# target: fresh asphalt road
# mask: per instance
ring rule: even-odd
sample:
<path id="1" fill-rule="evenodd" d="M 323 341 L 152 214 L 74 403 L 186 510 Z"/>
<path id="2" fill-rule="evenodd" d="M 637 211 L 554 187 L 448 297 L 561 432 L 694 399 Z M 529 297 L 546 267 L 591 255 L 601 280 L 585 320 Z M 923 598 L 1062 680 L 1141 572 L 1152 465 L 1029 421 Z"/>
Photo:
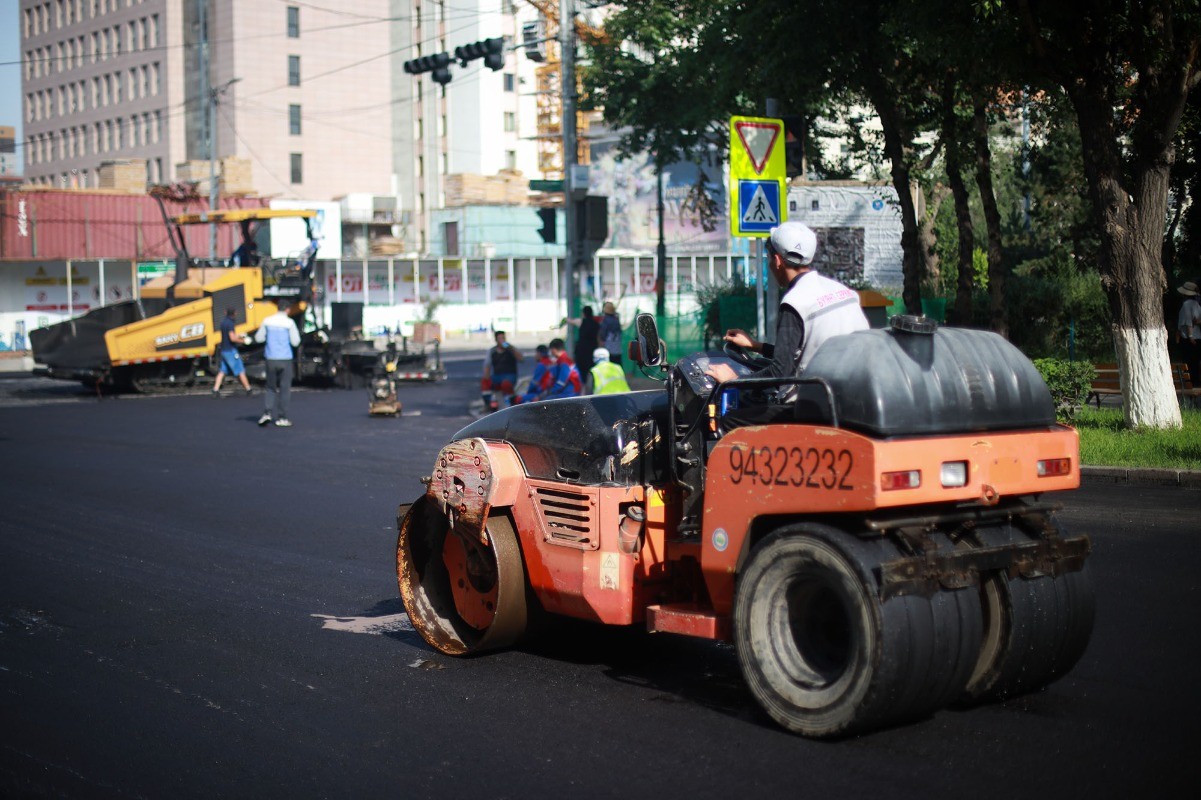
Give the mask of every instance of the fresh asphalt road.
<path id="1" fill-rule="evenodd" d="M 478 356 L 464 357 L 446 383 L 402 388 L 406 417 L 368 418 L 366 391 L 301 391 L 293 394 L 293 429 L 257 428 L 260 398 L 124 397 L 95 400 L 73 386 L 26 379 L 0 379 L 0 528 L 0 796 L 137 797 L 823 797 L 1157 797 L 1196 789 L 1201 698 L 1197 680 L 1201 491 L 1093 484 L 1065 498 L 1064 525 L 1094 536 L 1098 615 L 1092 643 L 1075 671 L 1042 693 L 970 711 L 948 710 L 916 723 L 833 744 L 807 741 L 781 731 L 756 709 L 728 645 L 575 624 L 518 650 L 459 660 L 431 652 L 407 626 L 394 576 L 395 508 L 418 495 L 439 446 L 467 420 Z"/>

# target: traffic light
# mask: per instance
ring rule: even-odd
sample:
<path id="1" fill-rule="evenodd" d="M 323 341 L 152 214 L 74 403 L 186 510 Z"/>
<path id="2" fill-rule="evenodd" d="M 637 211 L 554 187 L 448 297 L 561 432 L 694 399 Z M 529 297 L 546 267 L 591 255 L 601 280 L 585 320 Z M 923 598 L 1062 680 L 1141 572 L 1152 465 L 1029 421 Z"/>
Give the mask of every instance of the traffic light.
<path id="1" fill-rule="evenodd" d="M 409 74 L 417 75 L 427 72 L 431 72 L 431 78 L 437 83 L 445 85 L 451 81 L 451 75 L 448 68 L 452 60 L 449 53 L 443 52 L 423 57 L 404 62 L 403 71 Z"/>
<path id="2" fill-rule="evenodd" d="M 464 68 L 472 60 L 483 57 L 485 65 L 494 71 L 502 69 L 504 65 L 504 37 L 495 37 L 455 48 L 455 57 Z"/>
<path id="3" fill-rule="evenodd" d="M 537 21 L 524 24 L 522 29 L 524 49 L 527 58 L 532 61 L 540 63 L 546 61 L 546 50 L 545 43 L 546 39 L 544 22 L 541 17 Z"/>
<path id="4" fill-rule="evenodd" d="M 781 117 L 784 126 L 786 174 L 789 178 L 804 174 L 804 140 L 805 134 L 804 117 L 797 115 L 786 115 Z"/>
<path id="5" fill-rule="evenodd" d="M 583 240 L 590 242 L 595 242 L 598 247 L 608 239 L 608 196 L 587 195 L 581 202 L 577 203 L 577 230 Z"/>
<path id="6" fill-rule="evenodd" d="M 557 212 L 555 207 L 544 207 L 536 210 L 543 226 L 538 231 L 544 243 L 553 244 L 557 242 Z"/>

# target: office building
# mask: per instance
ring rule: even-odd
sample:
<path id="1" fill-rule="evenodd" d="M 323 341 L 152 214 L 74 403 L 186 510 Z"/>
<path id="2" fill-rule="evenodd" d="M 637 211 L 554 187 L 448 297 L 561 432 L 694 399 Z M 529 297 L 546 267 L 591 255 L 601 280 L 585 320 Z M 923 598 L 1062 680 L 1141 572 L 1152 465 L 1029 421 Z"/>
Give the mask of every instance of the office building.
<path id="1" fill-rule="evenodd" d="M 446 86 L 404 72 L 405 61 L 500 35 L 516 43 L 522 20 L 538 16 L 532 7 L 507 0 L 368 0 L 348 4 L 327 0 L 291 4 L 276 0 L 21 0 L 19 16 L 26 142 L 24 171 L 27 182 L 56 187 L 97 187 L 115 162 L 127 169 L 144 161 L 147 183 L 207 178 L 209 97 L 216 99 L 212 154 L 218 163 L 230 157 L 249 163 L 248 188 L 261 194 L 299 200 L 328 200 L 355 193 L 395 198 L 396 234 L 412 252 L 425 251 L 429 210 L 443 205 L 447 175 L 517 172 L 540 178 L 534 134 L 534 64 L 506 49 L 502 69 L 492 70 L 478 60 L 451 67 L 452 79 Z"/>

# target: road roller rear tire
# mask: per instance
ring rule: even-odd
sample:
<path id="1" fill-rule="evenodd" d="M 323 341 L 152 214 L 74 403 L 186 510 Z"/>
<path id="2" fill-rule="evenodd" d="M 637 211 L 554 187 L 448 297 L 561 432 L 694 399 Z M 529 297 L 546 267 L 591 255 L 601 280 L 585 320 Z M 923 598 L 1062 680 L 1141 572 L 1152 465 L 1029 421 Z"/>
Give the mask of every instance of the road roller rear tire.
<path id="1" fill-rule="evenodd" d="M 494 510 L 486 522 L 487 544 L 453 533 L 445 515 L 424 496 L 403 513 L 398 523 L 397 567 L 400 592 L 412 624 L 430 646 L 448 655 L 467 655 L 512 646 L 526 634 L 528 623 L 526 576 L 518 539 L 511 520 Z"/>
<path id="2" fill-rule="evenodd" d="M 875 575 L 881 563 L 903 557 L 898 548 L 885 538 L 860 539 L 831 527 L 808 524 L 778 530 L 756 545 L 737 583 L 733 628 L 740 665 L 751 692 L 771 717 L 790 731 L 817 738 L 838 737 L 926 715 L 946 705 L 963 691 L 980 648 L 981 620 L 978 595 L 971 590 L 939 591 L 928 597 L 910 595 L 881 600 Z"/>
<path id="3" fill-rule="evenodd" d="M 984 642 L 962 701 L 968 705 L 1000 700 L 1041 689 L 1071 670 L 1083 655 L 1091 636 L 1095 614 L 1095 599 L 1090 572 L 1086 562 L 1083 570 L 1060 575 L 1024 578 L 994 572 L 984 577 L 980 586 L 985 632 Z M 1029 537 L 1012 525 L 1003 524 L 979 529 L 971 537 L 975 544 L 984 547 L 1000 547 L 1029 541 Z"/>

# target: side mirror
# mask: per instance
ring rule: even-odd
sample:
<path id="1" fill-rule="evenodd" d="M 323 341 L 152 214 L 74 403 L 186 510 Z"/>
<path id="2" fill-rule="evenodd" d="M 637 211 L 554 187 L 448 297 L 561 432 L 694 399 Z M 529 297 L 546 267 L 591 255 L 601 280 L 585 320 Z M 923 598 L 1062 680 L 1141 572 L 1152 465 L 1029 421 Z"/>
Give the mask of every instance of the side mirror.
<path id="1" fill-rule="evenodd" d="M 655 318 L 652 314 L 642 313 L 637 315 L 635 327 L 639 352 L 637 362 L 644 366 L 658 366 L 662 361 L 661 342 L 658 332 Z"/>

